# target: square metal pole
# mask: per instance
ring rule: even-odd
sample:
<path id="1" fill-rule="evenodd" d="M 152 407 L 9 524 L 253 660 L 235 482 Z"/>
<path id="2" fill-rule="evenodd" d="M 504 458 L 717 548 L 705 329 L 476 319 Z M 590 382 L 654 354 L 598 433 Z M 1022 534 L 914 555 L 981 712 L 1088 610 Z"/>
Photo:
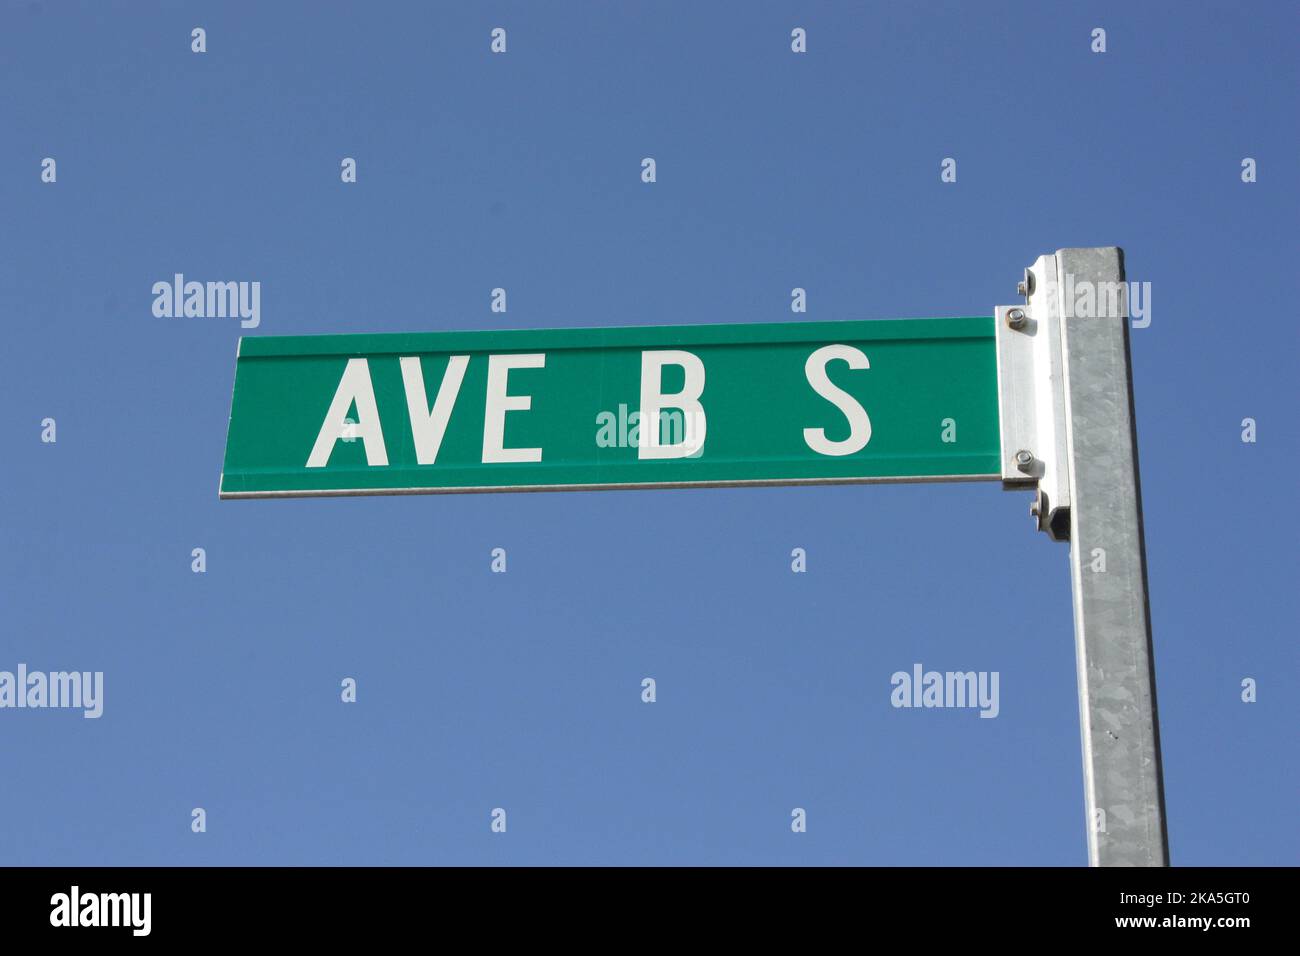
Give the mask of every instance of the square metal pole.
<path id="1" fill-rule="evenodd" d="M 996 311 L 1004 488 L 1034 488 L 1037 497 L 1031 509 L 1040 529 L 1056 540 L 1069 540 L 1089 859 L 1093 866 L 1165 866 L 1168 856 L 1131 374 L 1129 331 L 1123 253 L 1116 247 L 1065 249 L 1041 257 L 1027 272 L 1022 290 L 1028 300 L 1023 307 L 1001 306 Z"/>
<path id="2" fill-rule="evenodd" d="M 1070 492 L 1070 552 L 1090 865 L 1168 866 L 1168 854 L 1132 384 L 1123 250 L 1111 247 L 1057 251 L 1057 291 L 1063 357 L 1066 439 Z M 1087 302 L 1086 283 L 1092 283 L 1092 310 L 1076 308 Z M 1110 295 L 1116 283 L 1121 291 L 1114 301 Z"/>

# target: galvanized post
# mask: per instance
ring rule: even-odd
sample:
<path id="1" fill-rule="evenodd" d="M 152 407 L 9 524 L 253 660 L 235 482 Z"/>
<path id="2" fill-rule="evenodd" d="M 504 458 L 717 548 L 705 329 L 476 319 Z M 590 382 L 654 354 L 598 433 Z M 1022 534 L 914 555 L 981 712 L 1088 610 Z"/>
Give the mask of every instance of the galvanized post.
<path id="1" fill-rule="evenodd" d="M 1026 306 L 997 309 L 1000 401 L 1007 406 L 1002 414 L 1004 487 L 1037 487 L 1033 511 L 1042 530 L 1070 545 L 1089 861 L 1094 866 L 1168 866 L 1168 854 L 1132 390 L 1126 289 L 1122 250 L 1109 248 L 1065 249 L 1039 259 L 1025 279 Z M 1015 455 L 1031 451 L 1031 468 Z"/>

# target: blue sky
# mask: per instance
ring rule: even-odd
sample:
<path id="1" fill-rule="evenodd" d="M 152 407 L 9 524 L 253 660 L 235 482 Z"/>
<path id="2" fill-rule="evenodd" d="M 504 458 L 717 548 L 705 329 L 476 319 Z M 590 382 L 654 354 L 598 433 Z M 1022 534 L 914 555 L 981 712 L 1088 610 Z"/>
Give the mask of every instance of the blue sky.
<path id="1" fill-rule="evenodd" d="M 1086 861 L 1067 548 L 1032 530 L 1026 494 L 975 484 L 254 501 L 217 500 L 239 322 L 153 317 L 151 284 L 173 276 L 262 282 L 260 335 L 790 320 L 790 288 L 807 288 L 810 320 L 990 314 L 1037 256 L 1064 246 L 1123 245 L 1131 279 L 1152 282 L 1152 323 L 1132 338 L 1171 857 L 1175 864 L 1296 864 L 1297 686 L 1295 328 L 1297 11 L 1293 4 L 368 3 L 6 3 L 0 6 L 0 294 L 6 339 L 0 354 L 0 669 L 103 670 L 105 713 L 0 710 L 0 864 L 1080 864 Z M 1001 714 L 891 708 L 889 675 L 913 666 L 1000 672 Z M 508 288 L 509 312 L 489 312 L 490 289 Z M 489 30 L 507 28 L 508 53 L 489 53 Z M 341 157 L 358 159 L 358 183 L 340 183 Z M 793 27 L 808 30 L 808 54 L 790 53 Z M 508 833 L 489 832 L 492 808 L 508 810 Z M 339 702 L 344 676 L 358 680 L 357 704 Z M 508 573 L 489 572 L 495 547 L 508 549 Z M 791 833 L 791 808 L 807 809 L 808 832 Z M 658 182 L 640 182 L 642 157 L 656 158 Z M 939 182 L 944 157 L 958 160 L 957 183 Z M 1241 182 L 1242 158 L 1258 160 L 1258 183 Z M 191 808 L 207 810 L 207 833 L 190 832 Z M 1258 420 L 1258 442 L 1241 443 L 1242 418 Z M 57 159 L 57 183 L 40 182 L 42 158 Z M 1258 680 L 1258 702 L 1240 701 L 1242 678 Z M 190 52 L 193 27 L 207 29 L 207 53 Z M 192 548 L 206 548 L 207 573 L 190 572 Z M 57 444 L 39 440 L 44 417 L 57 419 Z M 808 573 L 790 572 L 794 547 L 808 552 Z M 658 681 L 657 703 L 639 699 L 644 676 Z M 1096 26 L 1107 29 L 1107 53 L 1089 52 Z"/>

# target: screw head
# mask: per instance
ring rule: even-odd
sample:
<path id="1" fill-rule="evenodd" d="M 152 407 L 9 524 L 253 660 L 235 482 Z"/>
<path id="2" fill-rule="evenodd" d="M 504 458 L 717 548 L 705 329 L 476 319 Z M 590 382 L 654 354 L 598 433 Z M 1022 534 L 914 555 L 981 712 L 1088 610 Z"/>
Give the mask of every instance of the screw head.
<path id="1" fill-rule="evenodd" d="M 1017 294 L 1027 297 L 1033 294 L 1035 287 L 1035 282 L 1034 275 L 1031 270 L 1025 268 L 1023 280 L 1017 284 Z"/>
<path id="2" fill-rule="evenodd" d="M 1018 468 L 1022 471 L 1028 472 L 1035 461 L 1033 454 L 1029 451 L 1023 449 L 1018 451 L 1015 456 L 1015 460 Z"/>
<path id="3" fill-rule="evenodd" d="M 1009 309 L 1006 315 L 1006 320 L 1009 327 L 1016 330 L 1023 329 L 1027 323 L 1027 317 L 1025 311 L 1020 308 Z"/>

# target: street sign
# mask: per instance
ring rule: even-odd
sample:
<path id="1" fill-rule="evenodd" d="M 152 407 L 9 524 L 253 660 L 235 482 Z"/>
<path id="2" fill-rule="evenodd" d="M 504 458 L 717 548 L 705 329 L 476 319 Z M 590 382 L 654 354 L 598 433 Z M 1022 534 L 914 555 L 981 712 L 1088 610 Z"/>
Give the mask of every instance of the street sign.
<path id="1" fill-rule="evenodd" d="M 220 496 L 226 498 L 284 496 L 993 479 L 1002 477 L 994 319 L 980 317 L 796 323 L 273 337 L 245 337 L 240 340 Z"/>
<path id="2" fill-rule="evenodd" d="M 220 496 L 226 498 L 319 495 L 999 479 L 1007 490 L 1032 489 L 1038 529 L 1070 545 L 1089 858 L 1091 865 L 1168 866 L 1168 856 L 1126 305 L 1093 314 L 1076 310 L 1071 289 L 1112 290 L 1125 286 L 1122 249 L 1068 248 L 1038 258 L 1018 287 L 1025 304 L 996 307 L 994 317 L 698 326 L 243 338 L 240 342 Z"/>

